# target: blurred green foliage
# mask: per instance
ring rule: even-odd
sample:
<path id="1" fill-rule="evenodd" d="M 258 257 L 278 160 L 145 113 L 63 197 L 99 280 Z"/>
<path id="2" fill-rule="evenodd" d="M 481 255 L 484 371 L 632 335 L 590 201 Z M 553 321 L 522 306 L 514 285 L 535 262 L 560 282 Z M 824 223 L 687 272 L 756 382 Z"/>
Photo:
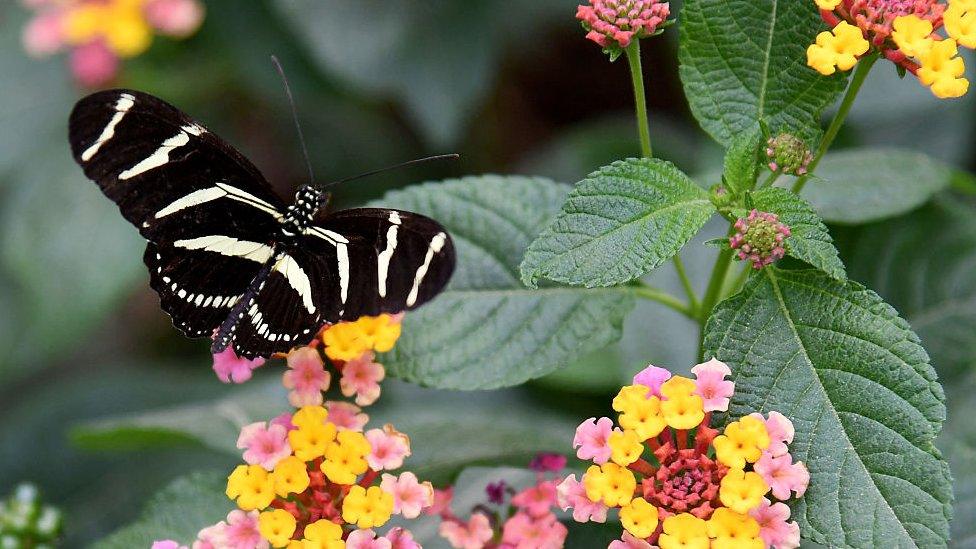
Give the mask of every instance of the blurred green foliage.
<path id="1" fill-rule="evenodd" d="M 520 173 L 574 183 L 599 166 L 637 152 L 625 64 L 608 65 L 597 47 L 585 41 L 573 17 L 573 3 L 553 0 L 514 3 L 501 0 L 254 0 L 210 0 L 204 28 L 189 41 L 158 41 L 149 53 L 128 63 L 119 85 L 142 89 L 172 101 L 236 145 L 258 165 L 284 196 L 305 180 L 304 170 L 281 85 L 267 58 L 273 52 L 281 58 L 293 86 L 318 180 L 326 181 L 425 154 L 459 152 L 462 161 L 394 172 L 338 188 L 338 205 L 359 204 L 411 183 L 465 174 Z M 0 403 L 0 493 L 10 492 L 19 481 L 33 481 L 65 514 L 66 547 L 83 546 L 137 519 L 153 492 L 194 470 L 210 470 L 212 480 L 234 463 L 232 433 L 242 418 L 207 425 L 188 418 L 216 417 L 207 407 L 241 400 L 257 418 L 286 405 L 283 396 L 267 388 L 276 385 L 281 363 L 273 363 L 244 389 L 221 386 L 210 371 L 206 344 L 180 339 L 147 287 L 138 237 L 69 159 L 64 125 L 73 102 L 84 93 L 71 85 L 62 59 L 34 60 L 23 54 L 18 38 L 27 14 L 16 2 L 0 5 L 0 151 Z M 694 364 L 697 342 L 693 323 L 653 302 L 637 304 L 619 342 L 527 386 L 470 397 L 390 384 L 374 420 L 394 419 L 400 429 L 435 446 L 415 445 L 412 467 L 443 481 L 470 464 L 501 460 L 518 465 L 536 450 L 569 449 L 573 422 L 603 411 L 608 393 L 650 361 L 682 371 Z M 833 231 L 852 279 L 869 284 L 915 325 L 947 385 L 950 413 L 941 447 L 954 467 L 958 498 L 954 535 L 960 547 L 974 542 L 976 442 L 966 416 L 972 412 L 976 339 L 973 328 L 973 195 L 956 193 L 905 217 L 892 218 L 921 204 L 869 216 L 876 224 Z M 838 143 L 848 147 L 900 147 L 923 151 L 958 168 L 973 168 L 974 98 L 940 102 L 915 83 L 900 83 L 890 66 L 873 72 Z M 718 182 L 723 154 L 691 118 L 677 76 L 674 31 L 649 43 L 644 52 L 656 149 L 706 186 Z M 693 282 L 701 292 L 715 249 L 691 245 L 681 253 Z M 666 266 L 646 277 L 658 287 L 681 292 L 672 268 Z M 477 443 L 490 408 L 508 412 L 491 438 Z M 721 229 L 712 222 L 695 239 L 715 238 Z M 433 450 L 457 439 L 462 442 L 454 455 Z M 871 234 L 891 239 L 888 246 L 873 247 Z M 534 437 L 523 436 L 530 417 L 537 421 Z M 904 272 L 889 268 L 896 257 Z M 188 424 L 205 431 L 183 432 Z"/>

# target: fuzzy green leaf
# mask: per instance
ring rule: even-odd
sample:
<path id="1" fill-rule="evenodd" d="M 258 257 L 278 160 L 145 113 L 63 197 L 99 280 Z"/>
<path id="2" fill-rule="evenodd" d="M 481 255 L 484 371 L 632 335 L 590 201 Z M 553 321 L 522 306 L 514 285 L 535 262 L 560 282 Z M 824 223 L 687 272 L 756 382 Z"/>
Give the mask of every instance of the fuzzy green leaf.
<path id="1" fill-rule="evenodd" d="M 601 168 L 579 183 L 562 206 L 562 211 L 529 247 L 520 267 L 522 281 L 533 288 L 540 278 L 587 287 L 613 286 L 639 278 L 673 257 L 701 228 L 715 211 L 707 193 L 669 162 L 653 159 L 629 159 Z"/>
<path id="2" fill-rule="evenodd" d="M 734 195 L 753 188 L 756 181 L 759 166 L 758 157 L 763 135 L 757 125 L 752 131 L 739 134 L 734 137 L 730 146 L 726 153 L 724 163 L 723 182 Z"/>
<path id="3" fill-rule="evenodd" d="M 802 196 L 811 202 L 825 220 L 834 223 L 852 224 L 865 223 L 899 215 L 921 206 L 936 193 L 944 189 L 951 183 L 954 173 L 947 165 L 927 155 L 912 151 L 892 149 L 854 149 L 828 154 L 803 190 Z"/>
<path id="4" fill-rule="evenodd" d="M 794 504 L 793 513 L 805 537 L 823 545 L 853 547 L 945 547 L 953 496 L 948 467 L 933 444 L 945 418 L 944 394 L 926 353 L 905 321 L 875 293 L 854 282 L 839 282 L 818 271 L 783 271 L 770 267 L 750 280 L 741 292 L 718 306 L 706 326 L 705 345 L 707 353 L 729 363 L 735 375 L 736 388 L 731 407 L 732 416 L 776 410 L 791 418 L 797 430 L 791 450 L 795 459 L 806 463 L 812 476 L 806 497 Z"/>
<path id="5" fill-rule="evenodd" d="M 751 130 L 759 120 L 765 121 L 773 132 L 790 131 L 813 143 L 818 135 L 820 112 L 833 102 L 845 86 L 846 76 L 825 77 L 806 66 L 806 49 L 814 40 L 817 33 L 826 29 L 813 2 L 792 0 L 685 0 L 681 12 L 681 31 L 679 55 L 681 79 L 693 113 L 705 130 L 721 143 L 729 145 L 737 135 Z"/>
<path id="6" fill-rule="evenodd" d="M 932 358 L 933 363 L 943 377 L 956 376 L 976 369 L 976 278 L 973 274 L 976 263 L 976 208 L 957 202 L 949 196 L 939 199 L 908 216 L 849 229 L 838 237 L 852 277 L 869 284 L 904 315 L 918 334 Z"/>
<path id="7" fill-rule="evenodd" d="M 791 229 L 791 236 L 785 240 L 784 245 L 788 255 L 805 262 L 839 280 L 846 279 L 845 269 L 828 231 L 816 211 L 804 200 L 788 190 L 776 188 L 767 188 L 752 195 L 755 207 L 762 211 L 776 213 Z"/>
<path id="8" fill-rule="evenodd" d="M 519 282 L 518 265 L 531 239 L 544 228 L 564 200 L 569 188 L 542 178 L 483 176 L 421 185 L 390 193 L 372 205 L 396 207 L 425 214 L 441 222 L 450 231 L 458 251 L 458 267 L 447 290 L 433 302 L 406 316 L 403 334 L 394 350 L 382 359 L 389 372 L 396 377 L 429 386 L 458 389 L 487 389 L 520 384 L 566 365 L 583 353 L 604 347 L 620 338 L 623 319 L 635 301 L 629 290 L 620 288 L 590 291 L 569 288 L 548 288 L 532 292 Z"/>
<path id="9" fill-rule="evenodd" d="M 182 545 L 189 545 L 195 540 L 199 530 L 224 519 L 233 506 L 231 501 L 224 495 L 226 476 L 219 473 L 196 473 L 176 480 L 152 498 L 144 510 L 140 519 L 130 525 L 95 543 L 92 549 L 131 549 L 137 547 L 148 547 L 155 541 L 167 539 L 175 540 Z"/>

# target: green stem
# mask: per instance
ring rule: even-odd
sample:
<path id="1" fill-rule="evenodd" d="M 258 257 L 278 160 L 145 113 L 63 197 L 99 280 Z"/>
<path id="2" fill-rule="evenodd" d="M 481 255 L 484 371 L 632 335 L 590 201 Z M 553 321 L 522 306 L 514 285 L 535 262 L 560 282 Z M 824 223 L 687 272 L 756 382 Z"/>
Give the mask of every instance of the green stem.
<path id="1" fill-rule="evenodd" d="M 625 50 L 628 61 L 634 92 L 639 136 L 642 156 L 646 158 L 651 158 L 653 154 L 649 129 L 649 125 L 640 54 L 639 40 L 633 40 Z"/>
<path id="2" fill-rule="evenodd" d="M 676 255 L 673 259 L 673 262 L 689 302 L 692 311 L 697 311 L 699 307 L 699 304 L 697 296 L 690 280 L 686 273 L 686 271 L 682 261 L 680 255 Z"/>
<path id="3" fill-rule="evenodd" d="M 691 306 L 668 293 L 662 290 L 650 286 L 642 282 L 638 282 L 638 284 L 631 287 L 632 291 L 639 297 L 657 302 L 662 304 L 690 318 L 695 319 L 695 312 Z"/>
<path id="4" fill-rule="evenodd" d="M 872 67 L 879 58 L 879 54 L 875 53 L 860 60 L 855 71 L 850 84 L 843 98 L 840 108 L 828 128 L 813 159 L 808 168 L 808 173 L 795 181 L 792 190 L 796 193 L 800 192 L 832 144 L 844 123 L 863 84 Z"/>
<path id="5" fill-rule="evenodd" d="M 702 360 L 704 351 L 703 345 L 705 324 L 721 295 L 727 273 L 731 265 L 734 251 L 731 247 L 723 247 L 720 252 L 713 268 L 707 288 L 704 297 L 698 310 L 698 321 L 700 326 L 699 335 L 699 356 Z"/>

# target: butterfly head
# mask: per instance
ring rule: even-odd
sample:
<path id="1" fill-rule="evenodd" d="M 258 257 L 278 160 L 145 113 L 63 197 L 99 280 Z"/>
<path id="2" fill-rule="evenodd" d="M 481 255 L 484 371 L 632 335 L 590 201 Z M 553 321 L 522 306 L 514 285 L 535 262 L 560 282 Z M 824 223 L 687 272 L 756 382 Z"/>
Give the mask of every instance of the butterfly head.
<path id="1" fill-rule="evenodd" d="M 303 233 L 308 226 L 311 225 L 314 218 L 320 207 L 320 198 L 321 192 L 310 186 L 306 185 L 300 188 L 296 193 L 295 200 L 293 204 L 289 206 L 282 221 L 283 229 L 287 234 L 298 234 Z"/>

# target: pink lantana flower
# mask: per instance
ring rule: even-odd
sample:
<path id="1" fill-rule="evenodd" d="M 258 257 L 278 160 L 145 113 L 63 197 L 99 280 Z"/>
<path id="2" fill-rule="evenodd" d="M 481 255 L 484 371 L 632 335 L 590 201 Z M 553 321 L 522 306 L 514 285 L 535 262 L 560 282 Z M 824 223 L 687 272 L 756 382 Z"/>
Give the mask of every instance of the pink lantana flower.
<path id="1" fill-rule="evenodd" d="M 550 513 L 550 508 L 557 503 L 557 490 L 555 481 L 544 481 L 524 489 L 513 497 L 511 503 L 531 517 L 541 517 Z"/>
<path id="2" fill-rule="evenodd" d="M 178 542 L 171 540 L 162 540 L 160 541 L 156 541 L 152 544 L 151 549 L 189 549 L 185 546 L 181 546 Z"/>
<path id="3" fill-rule="evenodd" d="M 529 468 L 534 471 L 541 473 L 550 472 L 557 472 L 566 467 L 567 459 L 565 455 L 554 453 L 540 453 L 534 457 L 530 463 Z"/>
<path id="4" fill-rule="evenodd" d="M 236 549 L 268 549 L 270 543 L 261 536 L 258 526 L 258 519 L 259 513 L 255 511 L 246 512 L 241 510 L 233 510 L 227 515 L 226 525 L 222 530 L 222 540 L 226 547 L 232 547 Z"/>
<path id="5" fill-rule="evenodd" d="M 526 513 L 518 512 L 507 520 L 504 525 L 502 535 L 502 543 L 504 547 L 515 549 L 562 549 L 568 531 L 564 525 L 560 523 L 554 514 L 548 513 L 538 517 L 533 517 Z"/>
<path id="6" fill-rule="evenodd" d="M 225 383 L 244 383 L 252 377 L 252 371 L 265 363 L 265 359 L 261 358 L 250 360 L 239 357 L 234 351 L 232 347 L 229 347 L 221 352 L 213 355 L 213 368 L 220 380 Z"/>
<path id="7" fill-rule="evenodd" d="M 608 546 L 608 549 L 651 549 L 653 546 L 643 539 L 637 538 L 625 530 L 621 539 L 612 541 Z"/>
<path id="8" fill-rule="evenodd" d="M 773 497 L 784 501 L 791 497 L 791 491 L 796 493 L 796 497 L 802 497 L 807 489 L 810 478 L 809 472 L 803 462 L 792 463 L 792 457 L 789 453 L 774 458 L 771 454 L 764 453 L 754 465 L 754 469 L 770 487 Z"/>
<path id="9" fill-rule="evenodd" d="M 446 520 L 440 523 L 439 532 L 455 549 L 482 549 L 492 538 L 494 534 L 488 518 L 485 514 L 477 512 L 472 514 L 466 524 L 458 519 Z"/>
<path id="10" fill-rule="evenodd" d="M 732 373 L 730 368 L 723 362 L 713 358 L 708 361 L 695 366 L 690 370 L 697 376 L 695 381 L 696 387 L 695 394 L 703 398 L 704 412 L 721 411 L 727 411 L 731 396 L 733 395 L 735 386 L 733 381 L 723 379 Z"/>
<path id="11" fill-rule="evenodd" d="M 567 511 L 571 506 L 573 510 L 573 517 L 576 522 L 584 523 L 588 521 L 602 523 L 606 521 L 608 508 L 600 502 L 593 502 L 586 494 L 583 484 L 577 480 L 575 474 L 571 474 L 562 481 L 557 487 L 557 504 L 563 511 Z"/>
<path id="12" fill-rule="evenodd" d="M 298 409 L 304 406 L 317 406 L 323 403 L 323 392 L 327 391 L 331 382 L 331 374 L 325 370 L 323 361 L 319 353 L 316 349 L 307 346 L 298 348 L 289 353 L 287 357 L 287 363 L 289 370 L 283 374 L 283 386 L 289 390 L 289 402 Z"/>
<path id="13" fill-rule="evenodd" d="M 242 427 L 237 443 L 237 448 L 244 449 L 243 458 L 248 464 L 259 465 L 270 472 L 278 462 L 291 454 L 291 449 L 287 439 L 287 429 L 279 425 L 268 425 L 264 422 L 256 422 Z"/>
<path id="14" fill-rule="evenodd" d="M 770 438 L 770 445 L 764 452 L 768 453 L 775 457 L 783 455 L 788 452 L 788 444 L 792 443 L 795 433 L 794 427 L 791 421 L 782 414 L 776 411 L 771 411 L 768 415 L 768 419 L 764 418 L 761 414 L 757 413 L 749 414 L 764 421 L 768 433 Z"/>
<path id="15" fill-rule="evenodd" d="M 789 523 L 790 509 L 786 504 L 779 502 L 772 504 L 769 499 L 763 498 L 760 506 L 748 512 L 758 523 L 760 527 L 760 536 L 767 545 L 775 549 L 794 549 L 800 546 L 800 532 L 798 524 L 794 521 Z"/>
<path id="16" fill-rule="evenodd" d="M 148 0 L 144 7 L 145 17 L 150 24 L 164 34 L 176 37 L 186 37 L 194 33 L 202 23 L 204 16 L 204 9 L 202 4 L 196 0 Z"/>
<path id="17" fill-rule="evenodd" d="M 608 440 L 613 428 L 613 420 L 603 417 L 598 420 L 591 418 L 587 419 L 578 426 L 573 442 L 573 447 L 577 449 L 577 457 L 582 460 L 591 460 L 598 464 L 604 464 L 610 459 L 611 451 Z"/>
<path id="18" fill-rule="evenodd" d="M 288 431 L 297 429 L 297 427 L 292 424 L 292 414 L 285 412 L 274 418 L 268 423 L 271 425 L 279 425 L 283 427 Z"/>
<path id="19" fill-rule="evenodd" d="M 425 510 L 425 514 L 433 516 L 449 516 L 451 513 L 450 507 L 453 497 L 453 486 L 450 486 L 444 489 L 434 489 L 433 501 L 432 505 Z"/>
<path id="20" fill-rule="evenodd" d="M 394 527 L 386 534 L 382 536 L 391 542 L 391 549 L 422 549 L 421 545 L 415 541 L 411 532 L 405 528 L 399 527 Z"/>
<path id="21" fill-rule="evenodd" d="M 340 386 L 342 394 L 347 397 L 355 396 L 356 405 L 365 406 L 370 405 L 378 399 L 381 391 L 379 383 L 385 376 L 385 369 L 381 364 L 374 362 L 375 355 L 371 352 L 366 352 L 361 356 L 345 363 L 342 369 L 342 376 L 340 380 Z"/>
<path id="22" fill-rule="evenodd" d="M 224 520 L 218 523 L 204 528 L 199 531 L 196 539 L 192 545 L 192 549 L 217 549 L 227 546 L 225 531 L 228 525 Z M 264 545 L 251 546 L 257 549 L 267 549 L 266 541 Z"/>
<path id="23" fill-rule="evenodd" d="M 348 430 L 362 432 L 369 418 L 367 414 L 361 412 L 361 408 L 351 403 L 340 401 L 326 401 L 324 405 L 328 412 L 328 420 L 336 426 L 339 431 Z"/>
<path id="24" fill-rule="evenodd" d="M 62 13 L 58 11 L 48 11 L 38 15 L 30 21 L 24 29 L 22 36 L 22 41 L 24 48 L 29 55 L 36 57 L 43 57 L 57 52 L 64 45 L 64 34 Z"/>
<path id="25" fill-rule="evenodd" d="M 383 491 L 393 495 L 394 499 L 394 513 L 399 514 L 408 519 L 413 519 L 418 517 L 424 509 L 434 504 L 434 490 L 432 484 L 428 481 L 421 483 L 413 472 L 404 472 L 397 477 L 388 473 L 382 475 L 381 487 Z"/>
<path id="26" fill-rule="evenodd" d="M 106 85 L 114 79 L 119 70 L 120 60 L 103 41 L 98 40 L 78 47 L 71 51 L 69 57 L 69 64 L 70 70 L 77 83 L 85 87 L 96 87 Z"/>
<path id="27" fill-rule="evenodd" d="M 349 534 L 345 546 L 346 549 L 392 549 L 392 542 L 384 537 L 377 538 L 374 530 L 356 530 Z"/>
<path id="28" fill-rule="evenodd" d="M 365 435 L 370 444 L 371 450 L 367 457 L 368 464 L 374 471 L 398 469 L 402 466 L 405 458 L 411 455 L 410 440 L 408 436 L 398 431 L 390 424 L 386 424 L 382 429 L 372 429 L 366 432 Z"/>
<path id="29" fill-rule="evenodd" d="M 671 372 L 666 369 L 649 365 L 633 377 L 633 384 L 639 385 L 643 385 L 651 389 L 650 395 L 656 396 L 661 399 L 660 386 L 672 376 Z"/>

